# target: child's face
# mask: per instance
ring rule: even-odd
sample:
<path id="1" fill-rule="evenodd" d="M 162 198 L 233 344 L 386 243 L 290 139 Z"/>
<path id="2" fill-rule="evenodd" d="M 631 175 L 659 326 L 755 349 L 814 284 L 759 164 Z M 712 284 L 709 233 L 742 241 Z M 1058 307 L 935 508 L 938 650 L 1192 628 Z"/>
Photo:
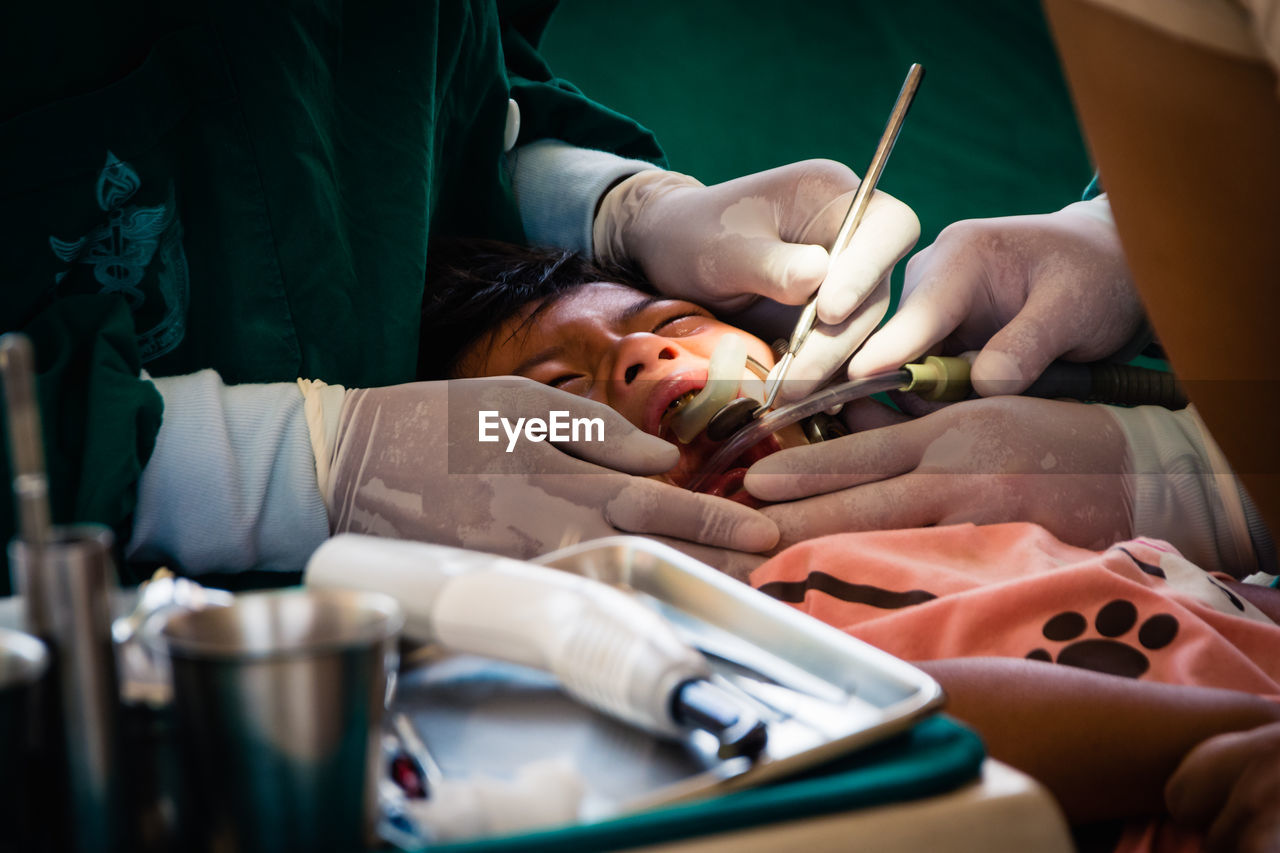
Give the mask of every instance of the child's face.
<path id="1" fill-rule="evenodd" d="M 542 303 L 533 303 L 461 354 L 458 373 L 463 376 L 519 375 L 607 404 L 640 429 L 675 443 L 681 448 L 681 463 L 664 478 L 683 486 L 717 446 L 701 435 L 686 446 L 678 444 L 663 416 L 676 398 L 706 385 L 708 362 L 722 336 L 732 332 L 746 340 L 748 354 L 768 369 L 775 361 L 764 341 L 712 317 L 708 311 L 690 302 L 651 295 L 620 284 L 600 282 L 582 286 L 562 295 L 526 324 L 526 319 Z M 706 491 L 732 496 L 740 491 L 741 474 L 715 480 Z M 755 459 L 776 448 L 776 444 L 753 452 Z M 759 382 L 758 377 L 744 368 L 744 380 Z"/>

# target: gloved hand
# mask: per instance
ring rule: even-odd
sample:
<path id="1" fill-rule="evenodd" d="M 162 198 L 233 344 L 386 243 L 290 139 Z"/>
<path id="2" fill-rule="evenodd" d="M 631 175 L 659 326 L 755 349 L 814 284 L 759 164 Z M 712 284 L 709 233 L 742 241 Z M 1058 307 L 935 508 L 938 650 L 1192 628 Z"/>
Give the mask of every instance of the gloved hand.
<path id="1" fill-rule="evenodd" d="M 775 453 L 755 463 L 746 474 L 745 488 L 763 501 L 788 501 L 761 510 L 778 524 L 784 545 L 831 533 L 876 529 L 895 529 L 966 522 L 983 523 L 1026 521 L 1039 523 L 1067 543 L 1099 549 L 1132 536 L 1130 494 L 1125 479 L 1127 446 L 1122 430 L 1104 407 L 1031 398 L 1003 398 L 960 402 L 925 417 Z"/>
<path id="2" fill-rule="evenodd" d="M 973 387 L 982 396 L 1021 393 L 1056 357 L 1085 363 L 1117 353 L 1144 330 L 1144 317 L 1105 198 L 1076 203 L 1052 214 L 963 221 L 946 227 L 933 244 L 917 253 L 907 264 L 902 302 L 894 317 L 870 338 L 849 364 L 849 377 L 855 378 L 898 367 L 942 343 L 943 355 L 981 349 L 972 368 Z"/>
<path id="3" fill-rule="evenodd" d="M 780 527 L 783 545 L 828 533 L 870 529 L 893 529 L 963 522 L 988 523 L 1023 521 L 1038 523 L 1066 543 L 1097 549 L 1140 535 L 1168 541 L 1193 563 L 1208 571 L 1225 571 L 1239 578 L 1260 570 L 1260 555 L 1271 552 L 1269 534 L 1194 409 L 1173 412 L 1154 406 L 1125 408 L 1020 397 L 1001 397 L 960 402 L 912 421 L 868 400 L 847 406 L 843 415 L 852 428 L 866 430 L 818 444 L 784 450 L 760 460 L 747 471 L 744 486 L 763 501 L 795 501 L 763 509 Z"/>
<path id="4" fill-rule="evenodd" d="M 889 303 L 889 273 L 919 237 L 919 221 L 908 206 L 877 190 L 848 248 L 830 265 L 828 251 L 847 212 L 860 178 L 845 166 L 832 161 L 811 159 L 707 187 L 689 176 L 663 171 L 644 171 L 624 181 L 606 195 L 595 220 L 594 251 L 602 260 L 635 261 L 658 290 L 723 311 L 739 311 L 760 295 L 787 305 L 802 305 L 817 290 L 818 325 L 798 355 L 782 393 L 788 398 L 803 396 L 836 371 L 882 319 Z"/>
<path id="5" fill-rule="evenodd" d="M 1280 849 L 1280 730 L 1280 722 L 1247 730 L 1218 735 L 1203 742 L 1186 755 L 1166 786 L 1165 799 L 1170 815 L 1179 822 L 1206 831 L 1205 850 L 1209 852 L 1266 853 Z"/>
<path id="6" fill-rule="evenodd" d="M 732 565 L 739 556 L 712 548 L 757 553 L 774 545 L 776 526 L 756 511 L 727 500 L 694 493 L 641 476 L 661 473 L 674 466 L 679 456 L 676 448 L 639 430 L 605 406 L 520 377 L 419 383 L 332 393 L 332 386 L 321 390 L 327 413 L 316 414 L 308 391 L 308 420 L 317 454 L 321 492 L 328 506 L 331 530 L 422 540 L 526 559 L 578 541 L 625 532 L 662 535 L 712 547 L 688 549 L 701 560 Z M 576 440 L 532 441 L 516 427 L 518 417 L 547 420 L 557 410 L 566 418 L 599 418 L 605 441 L 587 440 L 585 429 Z M 480 442 L 480 412 L 492 412 L 494 442 Z M 513 446 L 500 416 L 520 435 Z"/>

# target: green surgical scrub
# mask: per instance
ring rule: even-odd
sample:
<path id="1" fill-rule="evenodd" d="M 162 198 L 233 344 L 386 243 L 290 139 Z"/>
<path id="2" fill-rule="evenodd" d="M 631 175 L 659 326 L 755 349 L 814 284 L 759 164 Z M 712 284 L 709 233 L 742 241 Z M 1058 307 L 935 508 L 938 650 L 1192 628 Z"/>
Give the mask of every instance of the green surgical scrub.
<path id="1" fill-rule="evenodd" d="M 0 13 L 0 225 L 5 253 L 0 309 L 4 330 L 26 329 L 35 340 L 55 521 L 104 521 L 125 536 L 139 475 L 151 451 L 163 412 L 159 395 L 138 374 L 177 375 L 214 367 L 227 383 L 287 381 L 304 376 L 352 386 L 388 385 L 413 380 L 429 236 L 460 233 L 520 241 L 522 231 L 504 166 L 503 137 L 510 97 L 521 105 L 521 143 L 547 137 L 661 163 L 661 152 L 648 131 L 551 76 L 535 49 L 553 2 L 365 0 L 169 2 L 77 2 L 17 5 Z M 12 503 L 5 489 L 0 519 L 6 541 L 13 529 Z"/>

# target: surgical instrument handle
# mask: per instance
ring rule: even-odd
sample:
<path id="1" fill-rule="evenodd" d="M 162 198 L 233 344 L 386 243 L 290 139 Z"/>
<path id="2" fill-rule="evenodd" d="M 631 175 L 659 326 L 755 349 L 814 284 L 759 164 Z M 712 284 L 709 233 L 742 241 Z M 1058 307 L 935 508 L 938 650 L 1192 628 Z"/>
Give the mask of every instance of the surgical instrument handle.
<path id="1" fill-rule="evenodd" d="M 1067 398 L 1082 401 L 1121 405 L 1156 405 L 1172 410 L 1179 410 L 1186 407 L 1189 401 L 1175 374 L 1169 372 L 1125 364 L 1095 363 L 1073 363 L 1057 361 L 1050 364 L 1022 395 L 1049 398 Z"/>
<path id="2" fill-rule="evenodd" d="M 902 126 L 924 74 L 923 65 L 912 63 L 889 117 L 869 166 L 862 178 L 830 251 L 830 264 L 846 249 L 862 219 L 893 149 Z M 761 413 L 771 408 L 798 351 L 814 328 L 817 318 L 817 295 L 816 291 L 803 308 L 788 343 L 787 350 L 780 361 L 766 393 L 766 399 L 761 408 Z"/>
<path id="3" fill-rule="evenodd" d="M 1175 375 L 1169 372 L 1132 365 L 1103 363 L 1077 363 L 1054 360 L 1031 385 L 1020 392 L 1020 396 L 1070 400 L 1118 405 L 1155 405 L 1174 410 L 1186 408 L 1188 400 Z M 911 383 L 898 390 L 914 393 L 926 400 L 952 402 L 965 399 L 973 395 L 968 362 L 958 357 L 927 356 L 922 362 L 904 365 L 912 375 Z"/>
<path id="4" fill-rule="evenodd" d="M 866 210 L 891 153 L 924 74 L 924 67 L 914 62 L 910 67 L 870 163 L 855 193 L 840 229 L 832 245 L 831 256 L 833 260 L 846 249 Z"/>
<path id="5" fill-rule="evenodd" d="M 50 541 L 50 515 L 47 480 L 35 383 L 34 354 L 30 339 L 22 333 L 11 333 L 0 336 L 0 375 L 3 379 L 5 403 L 8 415 L 14 492 L 18 502 L 20 537 L 32 548 L 39 548 Z"/>

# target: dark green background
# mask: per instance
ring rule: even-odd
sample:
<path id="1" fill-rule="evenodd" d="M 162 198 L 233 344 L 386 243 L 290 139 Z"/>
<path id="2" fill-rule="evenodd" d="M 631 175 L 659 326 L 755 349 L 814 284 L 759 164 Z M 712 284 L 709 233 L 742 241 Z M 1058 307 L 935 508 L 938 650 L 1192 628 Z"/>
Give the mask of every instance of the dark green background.
<path id="1" fill-rule="evenodd" d="M 654 129 L 674 168 L 711 183 L 814 156 L 839 160 L 863 174 L 911 61 L 923 63 L 927 73 L 879 187 L 911 205 L 922 221 L 921 248 L 947 223 L 966 218 L 1052 211 L 1078 198 L 1093 174 L 1039 4 L 1025 0 L 820 0 L 816 2 L 761 0 L 562 0 L 541 46 L 553 70 L 592 96 Z"/>

